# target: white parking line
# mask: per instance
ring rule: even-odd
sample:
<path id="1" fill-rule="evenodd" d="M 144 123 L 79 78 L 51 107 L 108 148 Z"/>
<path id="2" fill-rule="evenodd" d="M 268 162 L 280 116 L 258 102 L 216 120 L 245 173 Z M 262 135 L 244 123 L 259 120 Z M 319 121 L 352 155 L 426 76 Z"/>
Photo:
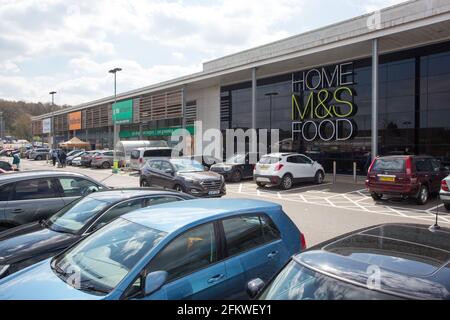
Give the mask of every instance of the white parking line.
<path id="1" fill-rule="evenodd" d="M 306 189 L 311 188 L 324 186 L 333 184 L 331 183 L 323 183 L 325 184 L 312 185 L 304 186 L 300 187 L 292 188 L 288 190 L 280 191 L 284 193 L 285 193 L 298 190 Z"/>

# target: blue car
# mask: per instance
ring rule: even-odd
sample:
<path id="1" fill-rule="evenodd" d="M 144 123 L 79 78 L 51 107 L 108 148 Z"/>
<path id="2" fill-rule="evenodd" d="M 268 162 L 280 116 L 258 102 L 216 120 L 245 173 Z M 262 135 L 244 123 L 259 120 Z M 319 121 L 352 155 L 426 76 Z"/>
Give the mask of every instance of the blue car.
<path id="1" fill-rule="evenodd" d="M 135 211 L 121 217 L 92 234 L 52 259 L 47 259 L 0 280 L 0 299 L 190 299 L 247 299 L 246 282 L 257 277 L 267 282 L 287 263 L 292 255 L 304 249 L 304 237 L 278 204 L 263 201 L 240 199 L 204 199 L 186 201 L 181 204 L 169 203 Z"/>

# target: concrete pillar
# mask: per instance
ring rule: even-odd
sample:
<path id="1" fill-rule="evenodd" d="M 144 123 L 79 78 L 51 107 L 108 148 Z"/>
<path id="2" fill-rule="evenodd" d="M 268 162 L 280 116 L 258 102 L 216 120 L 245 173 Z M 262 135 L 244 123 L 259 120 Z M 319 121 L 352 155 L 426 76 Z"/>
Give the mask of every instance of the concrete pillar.
<path id="1" fill-rule="evenodd" d="M 181 90 L 182 90 L 182 124 L 182 128 L 186 128 L 186 94 L 186 87 L 184 84 Z"/>
<path id="2" fill-rule="evenodd" d="M 256 72 L 256 68 L 252 68 L 252 128 L 256 129 L 256 99 L 257 85 Z"/>
<path id="3" fill-rule="evenodd" d="M 371 155 L 373 160 L 378 154 L 378 83 L 379 75 L 378 77 L 379 70 L 378 47 L 378 39 L 374 39 L 372 42 L 372 122 L 371 129 L 372 127 L 371 134 L 372 134 L 371 139 Z"/>

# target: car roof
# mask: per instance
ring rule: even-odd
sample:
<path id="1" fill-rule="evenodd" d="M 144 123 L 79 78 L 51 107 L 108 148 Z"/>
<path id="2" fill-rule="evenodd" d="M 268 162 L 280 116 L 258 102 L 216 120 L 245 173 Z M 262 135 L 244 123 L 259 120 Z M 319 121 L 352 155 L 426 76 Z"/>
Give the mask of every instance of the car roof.
<path id="1" fill-rule="evenodd" d="M 15 172 L 11 174 L 0 177 L 0 183 L 12 180 L 20 180 L 36 178 L 43 177 L 55 177 L 66 176 L 81 177 L 91 179 L 85 175 L 78 173 L 65 171 L 49 170 L 32 170 L 30 171 L 23 171 Z"/>
<path id="2" fill-rule="evenodd" d="M 238 213 L 260 212 L 262 213 L 274 210 L 281 210 L 281 206 L 275 203 L 266 201 L 247 199 L 197 199 L 186 201 L 181 206 L 178 202 L 173 202 L 159 205 L 138 210 L 123 216 L 123 218 L 142 225 L 170 233 L 178 229 L 207 222 L 213 220 L 225 217 L 231 214 Z"/>
<path id="3" fill-rule="evenodd" d="M 168 190 L 159 188 L 124 188 L 122 189 L 110 189 L 94 192 L 85 197 L 87 197 L 111 202 L 119 201 L 125 199 L 140 198 L 138 197 L 157 195 L 168 195 L 179 196 L 188 199 L 193 198 L 188 195 L 184 194 L 182 195 L 178 192 Z"/>
<path id="4" fill-rule="evenodd" d="M 291 155 L 301 155 L 301 154 L 289 152 L 286 152 L 282 153 L 271 153 L 264 156 L 277 157 L 283 157 Z"/>
<path id="5" fill-rule="evenodd" d="M 450 228 L 445 228 L 435 231 L 430 231 L 428 225 L 396 223 L 374 226 L 353 232 L 318 245 L 294 257 L 294 260 L 314 270 L 342 280 L 362 286 L 366 286 L 371 280 L 371 273 L 367 270 L 379 270 L 380 291 L 402 297 L 424 299 L 450 299 Z"/>

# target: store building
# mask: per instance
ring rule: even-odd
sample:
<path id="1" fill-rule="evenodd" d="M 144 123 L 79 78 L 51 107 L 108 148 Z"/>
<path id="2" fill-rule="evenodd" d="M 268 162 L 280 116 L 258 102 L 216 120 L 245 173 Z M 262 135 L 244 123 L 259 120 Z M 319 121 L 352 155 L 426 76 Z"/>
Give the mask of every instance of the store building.
<path id="1" fill-rule="evenodd" d="M 121 139 L 166 139 L 174 128 L 186 126 L 190 129 L 195 119 L 203 122 L 203 131 L 210 128 L 233 129 L 239 128 L 280 129 L 281 150 L 303 152 L 320 161 L 330 172 L 332 162 L 337 161 L 339 172 L 351 172 L 353 162 L 357 163 L 359 171 L 364 172 L 371 156 L 405 153 L 427 154 L 435 156 L 446 162 L 450 162 L 450 0 L 419 0 L 408 2 L 313 31 L 204 63 L 202 72 L 117 95 L 121 114 Z M 53 136 L 56 143 L 74 136 L 90 141 L 96 147 L 112 147 L 112 112 L 113 96 L 54 113 L 33 118 L 33 134 L 43 136 Z"/>

